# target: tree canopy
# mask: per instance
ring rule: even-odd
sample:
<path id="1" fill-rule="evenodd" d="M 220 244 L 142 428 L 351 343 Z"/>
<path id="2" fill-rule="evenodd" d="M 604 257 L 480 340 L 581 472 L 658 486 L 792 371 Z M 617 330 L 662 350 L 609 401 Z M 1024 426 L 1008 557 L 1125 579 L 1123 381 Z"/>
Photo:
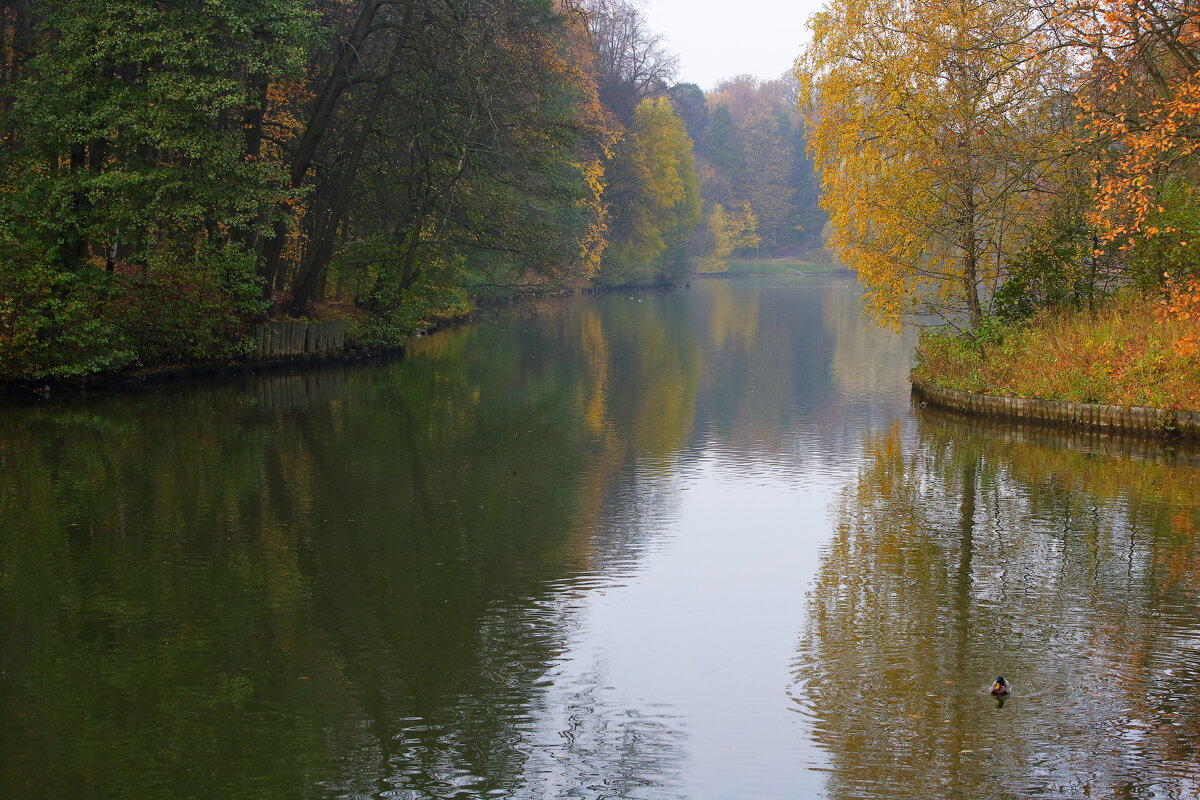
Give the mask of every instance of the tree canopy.
<path id="1" fill-rule="evenodd" d="M 689 269 L 719 270 L 735 249 L 799 247 L 795 182 L 803 176 L 796 110 L 781 82 L 741 81 L 711 97 L 694 84 L 676 83 L 677 60 L 631 0 L 241 0 L 178 5 L 117 0 L 7 0 L 0 29 L 0 378 L 44 379 L 140 365 L 235 358 L 246 349 L 251 324 L 271 317 L 342 318 L 359 344 L 390 344 L 422 324 L 464 313 L 490 295 L 604 284 L 677 280 Z M 731 93 L 738 95 L 734 115 L 721 111 Z"/>
<path id="2" fill-rule="evenodd" d="M 822 203 L 833 220 L 833 244 L 843 261 L 858 270 L 877 316 L 888 322 L 936 315 L 955 325 L 977 328 L 992 314 L 1024 316 L 1044 307 L 1089 304 L 1114 287 L 1131 283 L 1153 288 L 1174 277 L 1198 271 L 1189 247 L 1200 231 L 1200 208 L 1195 199 L 1200 122 L 1199 6 L 1186 2 L 1083 0 L 1048 5 L 1014 1 L 941 0 L 918 7 L 891 1 L 834 0 L 812 19 L 813 43 L 797 63 L 802 103 L 812 128 L 810 147 L 821 171 Z"/>
<path id="3" fill-rule="evenodd" d="M 901 2 L 838 0 L 813 19 L 813 44 L 797 69 L 813 131 L 811 147 L 821 169 L 824 200 L 834 226 L 833 241 L 844 262 L 856 269 L 870 290 L 870 307 L 887 323 L 931 313 L 977 326 L 1001 281 L 1006 255 L 1022 246 L 1039 220 L 1039 195 L 1058 186 L 1057 156 L 1067 131 L 1055 122 L 1049 98 L 1066 65 L 1050 51 L 1030 59 L 1029 52 L 1043 49 L 1034 13 L 1018 1 L 955 0 L 917 7 Z"/>

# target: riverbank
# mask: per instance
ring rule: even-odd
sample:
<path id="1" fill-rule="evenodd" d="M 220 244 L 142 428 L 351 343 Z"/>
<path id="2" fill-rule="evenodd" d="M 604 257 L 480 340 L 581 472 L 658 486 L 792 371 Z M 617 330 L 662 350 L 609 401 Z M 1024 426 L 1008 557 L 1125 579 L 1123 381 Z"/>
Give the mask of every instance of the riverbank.
<path id="1" fill-rule="evenodd" d="M 914 390 L 912 397 L 916 413 L 924 427 L 943 430 L 951 434 L 966 432 L 975 437 L 997 443 L 1005 447 L 1035 447 L 1064 459 L 1074 458 L 1085 460 L 1100 456 L 1114 463 L 1148 462 L 1193 468 L 1200 468 L 1200 439 L 1168 439 L 1125 431 L 1079 426 L 1052 426 L 1032 420 L 973 414 L 968 415 L 930 403 Z"/>
<path id="2" fill-rule="evenodd" d="M 367 339 L 355 322 L 333 319 L 317 322 L 285 320 L 261 324 L 250 332 L 251 350 L 245 357 L 198 362 L 142 366 L 69 377 L 46 377 L 24 380 L 0 377 L 0 398 L 47 397 L 68 393 L 124 387 L 149 386 L 175 382 L 275 373 L 348 362 L 396 360 L 403 357 L 409 340 L 469 323 L 490 314 L 503 312 L 530 302 L 575 295 L 674 290 L 690 284 L 661 283 L 641 286 L 605 286 L 580 289 L 555 289 L 516 290 L 512 287 L 496 287 L 505 290 L 476 298 L 469 310 L 459 310 L 454 313 L 431 313 L 396 330 L 385 340 Z M 350 330 L 342 337 L 316 331 L 332 325 L 343 325 Z M 314 339 L 320 342 L 316 348 L 310 347 Z"/>
<path id="3" fill-rule="evenodd" d="M 1200 402 L 1200 356 L 1186 344 L 1195 333 L 1188 320 L 1166 317 L 1156 297 L 1138 294 L 1118 295 L 1094 310 L 1043 315 L 1022 323 L 993 324 L 972 336 L 929 330 L 922 333 L 912 374 L 914 393 L 924 402 L 964 414 L 1008 418 L 1045 425 L 1190 439 L 1200 437 Z"/>
<path id="4" fill-rule="evenodd" d="M 390 347 L 364 348 L 354 347 L 318 354 L 304 354 L 270 359 L 162 366 L 76 377 L 19 382 L 0 382 L 0 398 L 41 397 L 46 398 L 60 394 L 126 387 L 149 386 L 179 382 L 285 372 L 332 364 L 369 360 L 382 361 L 401 359 L 406 351 L 402 344 Z"/>
<path id="5" fill-rule="evenodd" d="M 718 273 L 705 273 L 714 276 L 739 277 L 765 275 L 815 274 L 825 274 L 846 272 L 845 268 L 838 264 L 830 262 L 818 263 L 795 258 L 749 259 L 728 258 L 727 262 L 727 271 Z"/>
<path id="6" fill-rule="evenodd" d="M 993 325 L 972 337 L 931 330 L 923 331 L 912 375 L 914 382 L 930 387 L 1004 397 L 1118 406 L 1143 406 L 1161 409 L 1200 409 L 1200 354 L 1183 345 L 1195 332 L 1195 324 L 1184 319 L 1163 317 L 1157 297 L 1131 294 L 1116 297 L 1094 310 L 1042 315 L 1027 322 Z"/>
<path id="7" fill-rule="evenodd" d="M 1083 430 L 1120 435 L 1146 436 L 1167 439 L 1200 440 L 1200 412 L 1144 406 L 1127 406 L 1015 397 L 970 392 L 939 387 L 914 380 L 913 393 L 922 403 L 969 416 L 1008 418 L 1022 423 Z"/>

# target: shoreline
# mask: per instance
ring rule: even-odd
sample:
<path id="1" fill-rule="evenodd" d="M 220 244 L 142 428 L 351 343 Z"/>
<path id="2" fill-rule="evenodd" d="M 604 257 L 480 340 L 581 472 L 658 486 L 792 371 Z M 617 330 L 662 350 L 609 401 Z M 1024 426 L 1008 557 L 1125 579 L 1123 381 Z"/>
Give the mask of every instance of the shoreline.
<path id="1" fill-rule="evenodd" d="M 147 387 L 210 379 L 276 373 L 357 361 L 377 360 L 381 362 L 403 359 L 406 349 L 403 344 L 388 347 L 368 348 L 351 348 L 323 353 L 268 359 L 189 364 L 136 369 L 111 373 L 101 373 L 73 378 L 64 378 L 22 382 L 0 382 L 0 401 L 50 397 L 65 394 L 77 394 L 95 390 Z"/>
<path id="2" fill-rule="evenodd" d="M 233 359 L 226 361 L 141 367 L 69 378 L 47 378 L 25 381 L 0 379 L 0 403 L 125 388 L 138 388 L 211 379 L 275 373 L 350 362 L 403 360 L 407 349 L 406 342 L 376 347 L 355 346 L 321 352 L 292 354 L 262 359 Z M 565 298 L 578 295 L 675 290 L 687 287 L 686 283 L 665 282 L 656 284 L 596 287 L 530 292 L 503 298 L 489 298 L 467 314 L 441 320 L 413 331 L 406 339 L 422 338 L 440 331 L 450 330 L 502 311 L 521 301 Z"/>
<path id="3" fill-rule="evenodd" d="M 1141 436 L 1165 440 L 1200 441 L 1200 412 L 1144 406 L 1123 406 L 991 395 L 933 386 L 926 382 L 912 379 L 912 395 L 924 403 L 968 417 L 1000 419 L 1049 427 Z"/>

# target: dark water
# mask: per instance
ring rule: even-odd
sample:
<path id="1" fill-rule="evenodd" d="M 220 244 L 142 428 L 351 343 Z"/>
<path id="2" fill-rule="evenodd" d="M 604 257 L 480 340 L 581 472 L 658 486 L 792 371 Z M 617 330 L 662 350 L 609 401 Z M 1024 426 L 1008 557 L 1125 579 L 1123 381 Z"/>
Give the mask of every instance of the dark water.
<path id="1" fill-rule="evenodd" d="M 1200 554 L 1197 539 L 1200 460 L 1188 452 L 966 424 L 910 407 L 905 379 L 913 340 L 866 328 L 851 283 L 823 278 L 695 282 L 689 291 L 575 299 L 426 338 L 400 363 L 4 407 L 0 427 L 0 798 L 927 798 L 1196 798 L 1200 792 Z M 1017 689 L 1002 706 L 984 692 L 999 672 Z"/>

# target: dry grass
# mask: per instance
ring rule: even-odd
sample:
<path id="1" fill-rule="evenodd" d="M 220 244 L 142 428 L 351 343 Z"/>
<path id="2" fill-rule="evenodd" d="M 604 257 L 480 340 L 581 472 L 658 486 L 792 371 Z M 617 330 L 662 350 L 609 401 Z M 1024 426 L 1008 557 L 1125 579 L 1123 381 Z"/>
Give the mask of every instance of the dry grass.
<path id="1" fill-rule="evenodd" d="M 1118 297 L 1094 312 L 1044 315 L 1024 325 L 1002 328 L 980 342 L 928 331 L 923 336 L 913 377 L 941 386 L 1000 395 L 1123 405 L 1139 405 L 1200 410 L 1200 356 L 1195 352 L 1185 353 L 1175 346 L 1177 341 L 1196 332 L 1196 321 L 1162 320 L 1156 313 L 1157 299 L 1134 295 Z"/>

